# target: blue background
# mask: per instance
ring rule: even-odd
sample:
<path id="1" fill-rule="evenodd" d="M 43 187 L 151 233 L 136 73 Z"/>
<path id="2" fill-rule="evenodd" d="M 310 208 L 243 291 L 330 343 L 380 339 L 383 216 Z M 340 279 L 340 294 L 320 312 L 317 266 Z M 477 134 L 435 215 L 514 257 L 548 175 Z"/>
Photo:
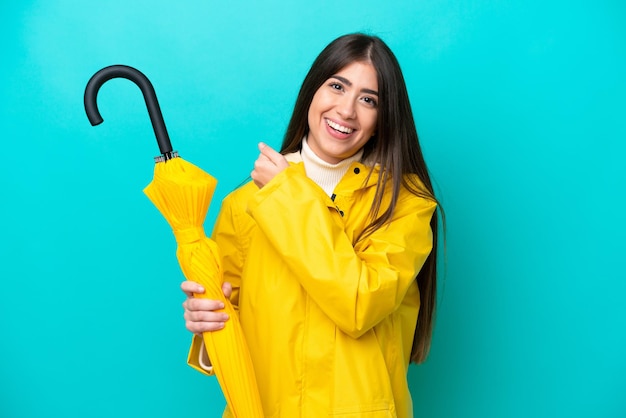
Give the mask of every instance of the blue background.
<path id="1" fill-rule="evenodd" d="M 202 376 L 185 365 L 189 336 L 182 321 L 180 274 L 171 230 L 142 192 L 152 175 L 156 143 L 139 89 L 127 80 L 111 80 L 100 90 L 99 105 L 105 124 L 91 128 L 83 110 L 83 91 L 90 76 L 105 65 L 126 64 L 142 70 L 154 84 L 174 147 L 187 159 L 211 172 L 220 182 L 206 224 L 210 231 L 222 197 L 248 177 L 260 140 L 278 148 L 300 84 L 315 56 L 337 35 L 363 30 L 382 36 L 396 53 L 405 73 L 422 145 L 447 216 L 447 261 L 432 352 L 427 364 L 409 369 L 416 417 L 626 417 L 626 277 L 624 273 L 626 112 L 626 7 L 622 1 L 332 1 L 197 2 L 145 1 L 2 1 L 0 8 L 0 128 L 4 155 L 0 170 L 1 261 L 0 272 L 0 417 L 220 417 L 224 400 L 214 379 Z"/>

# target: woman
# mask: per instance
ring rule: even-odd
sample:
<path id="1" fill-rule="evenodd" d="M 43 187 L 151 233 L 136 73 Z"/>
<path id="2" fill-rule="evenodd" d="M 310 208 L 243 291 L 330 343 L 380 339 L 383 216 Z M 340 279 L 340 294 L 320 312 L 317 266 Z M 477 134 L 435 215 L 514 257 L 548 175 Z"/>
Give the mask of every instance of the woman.
<path id="1" fill-rule="evenodd" d="M 249 182 L 225 198 L 212 235 L 221 251 L 224 274 L 224 292 L 239 308 L 240 321 L 250 349 L 266 417 L 412 417 L 412 403 L 406 379 L 409 362 L 424 362 L 429 350 L 436 289 L 437 204 L 422 155 L 402 73 L 393 53 L 380 38 L 361 34 L 341 36 L 326 47 L 313 64 L 302 86 L 279 154 L 263 143 Z M 201 332 L 220 330 L 228 318 L 220 311 L 222 302 L 192 298 L 192 292 L 202 293 L 200 285 L 186 281 L 180 286 L 188 297 L 184 304 L 187 329 L 195 334 L 189 358 L 190 365 L 209 375 L 212 369 L 202 347 Z"/>

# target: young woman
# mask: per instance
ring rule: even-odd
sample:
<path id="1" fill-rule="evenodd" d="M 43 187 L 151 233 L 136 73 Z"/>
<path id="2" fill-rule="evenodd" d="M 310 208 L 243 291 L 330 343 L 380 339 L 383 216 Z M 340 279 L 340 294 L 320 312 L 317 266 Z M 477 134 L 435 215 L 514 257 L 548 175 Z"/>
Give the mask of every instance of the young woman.
<path id="1" fill-rule="evenodd" d="M 403 76 L 394 54 L 380 38 L 355 33 L 336 39 L 317 57 L 303 83 L 279 154 L 263 143 L 249 182 L 225 198 L 212 235 L 222 254 L 225 294 L 238 306 L 240 320 L 251 354 L 266 417 L 412 417 L 412 403 L 407 383 L 408 363 L 425 361 L 430 346 L 436 290 L 437 204 L 419 144 Z M 190 351 L 189 364 L 208 375 L 212 371 L 202 347 L 201 332 L 220 330 L 228 319 L 220 310 L 222 302 L 192 298 L 192 292 L 203 293 L 200 285 L 189 281 L 180 285 L 188 297 L 184 304 L 187 329 L 196 334 Z"/>

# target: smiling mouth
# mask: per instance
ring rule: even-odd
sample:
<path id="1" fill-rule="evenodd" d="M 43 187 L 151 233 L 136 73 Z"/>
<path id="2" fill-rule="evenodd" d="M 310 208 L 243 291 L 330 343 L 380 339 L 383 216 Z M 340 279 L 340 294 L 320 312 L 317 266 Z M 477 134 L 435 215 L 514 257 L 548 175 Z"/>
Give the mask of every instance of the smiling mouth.
<path id="1" fill-rule="evenodd" d="M 326 119 L 326 122 L 329 127 L 341 133 L 346 134 L 350 134 L 356 130 L 336 123 L 330 120 Z"/>

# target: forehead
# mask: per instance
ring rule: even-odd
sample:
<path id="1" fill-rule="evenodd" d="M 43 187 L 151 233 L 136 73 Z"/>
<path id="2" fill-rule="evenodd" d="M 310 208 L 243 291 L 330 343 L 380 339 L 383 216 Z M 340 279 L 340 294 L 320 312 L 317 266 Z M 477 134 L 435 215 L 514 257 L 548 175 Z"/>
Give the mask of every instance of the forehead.
<path id="1" fill-rule="evenodd" d="M 346 79 L 351 83 L 365 86 L 369 88 L 377 89 L 378 85 L 378 74 L 375 68 L 371 62 L 363 61 L 355 61 L 343 67 L 331 76 L 340 76 Z"/>

